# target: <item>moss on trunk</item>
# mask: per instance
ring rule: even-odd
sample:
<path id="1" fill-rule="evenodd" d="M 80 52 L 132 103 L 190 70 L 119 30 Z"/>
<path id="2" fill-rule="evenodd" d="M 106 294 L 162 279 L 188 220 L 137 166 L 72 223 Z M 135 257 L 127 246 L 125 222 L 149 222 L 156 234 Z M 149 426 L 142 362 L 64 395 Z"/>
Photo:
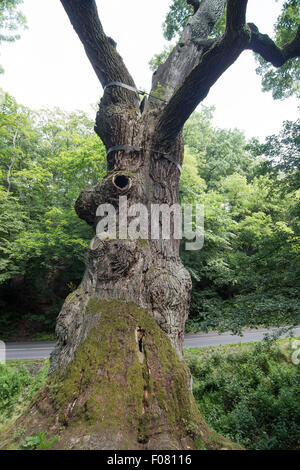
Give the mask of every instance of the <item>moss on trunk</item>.
<path id="1" fill-rule="evenodd" d="M 211 431 L 201 417 L 191 394 L 189 383 L 189 372 L 185 364 L 176 353 L 169 340 L 148 312 L 131 302 L 115 301 L 102 301 L 92 297 L 86 305 L 86 313 L 97 318 L 97 326 L 91 328 L 85 341 L 77 348 L 74 359 L 62 370 L 58 370 L 50 375 L 46 386 L 38 395 L 26 414 L 20 417 L 15 424 L 14 430 L 21 429 L 28 435 L 34 435 L 41 430 L 48 431 L 49 437 L 59 435 L 60 439 L 53 447 L 59 449 L 165 449 L 232 448 L 232 444 Z M 12 429 L 7 429 L 5 448 L 18 446 L 21 439 L 11 439 Z"/>

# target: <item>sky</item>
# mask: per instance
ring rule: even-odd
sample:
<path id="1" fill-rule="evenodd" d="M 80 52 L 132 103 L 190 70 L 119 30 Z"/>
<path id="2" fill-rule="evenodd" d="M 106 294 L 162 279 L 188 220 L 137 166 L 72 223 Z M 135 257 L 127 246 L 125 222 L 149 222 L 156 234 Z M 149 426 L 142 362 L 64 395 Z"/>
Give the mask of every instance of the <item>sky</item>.
<path id="1" fill-rule="evenodd" d="M 18 102 L 33 109 L 60 107 L 67 111 L 82 109 L 94 115 L 92 108 L 102 95 L 102 88 L 84 52 L 83 46 L 75 33 L 59 0 L 24 0 L 22 10 L 27 18 L 28 29 L 22 32 L 20 41 L 1 45 L 0 62 L 6 72 L 0 76 L 0 87 L 14 96 Z M 215 105 L 214 125 L 223 128 L 238 128 L 244 131 L 247 137 L 257 136 L 262 139 L 266 136 L 279 132 L 285 119 L 294 120 L 299 116 L 298 103 L 294 97 L 284 100 L 273 100 L 271 93 L 262 93 L 260 77 L 255 74 L 256 65 L 252 52 L 246 51 L 212 88 L 208 96 L 202 103 L 207 106 Z M 151 72 L 147 63 L 155 53 L 160 52 L 167 43 L 163 37 L 161 26 L 172 0 L 99 0 L 97 2 L 100 18 L 106 33 L 117 42 L 117 48 L 134 79 L 138 88 L 149 90 L 151 83 Z M 256 24 L 263 33 L 272 34 L 273 26 L 283 1 L 267 0 L 249 0 L 247 20 Z"/>

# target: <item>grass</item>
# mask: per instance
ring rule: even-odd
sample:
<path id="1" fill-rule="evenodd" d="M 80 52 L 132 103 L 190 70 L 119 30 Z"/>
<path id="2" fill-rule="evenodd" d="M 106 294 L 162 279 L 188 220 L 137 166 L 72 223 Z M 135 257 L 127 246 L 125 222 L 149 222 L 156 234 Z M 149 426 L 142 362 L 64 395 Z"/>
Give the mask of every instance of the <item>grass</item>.
<path id="1" fill-rule="evenodd" d="M 16 419 L 27 408 L 34 396 L 46 381 L 48 370 L 49 360 L 32 360 L 30 361 L 9 361 L 5 364 L 0 364 L 0 431 L 8 423 Z"/>

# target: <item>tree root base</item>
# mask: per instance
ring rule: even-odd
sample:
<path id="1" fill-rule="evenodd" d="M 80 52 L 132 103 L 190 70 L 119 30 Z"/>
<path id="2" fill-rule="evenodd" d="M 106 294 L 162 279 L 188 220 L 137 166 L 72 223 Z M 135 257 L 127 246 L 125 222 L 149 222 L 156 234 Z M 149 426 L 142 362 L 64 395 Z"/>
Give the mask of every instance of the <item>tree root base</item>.
<path id="1" fill-rule="evenodd" d="M 25 436 L 33 436 L 40 432 L 47 432 L 47 439 L 58 438 L 52 449 L 110 450 L 180 450 L 211 449 L 240 449 L 239 446 L 218 435 L 207 426 L 200 414 L 190 390 L 189 372 L 184 362 L 175 351 L 167 337 L 147 311 L 138 307 L 133 303 L 118 301 L 95 302 L 87 315 L 94 315 L 93 326 L 82 343 L 77 348 L 72 361 L 64 367 L 57 368 L 50 376 L 44 388 L 40 391 L 27 411 L 4 431 L 0 439 L 0 449 L 19 448 Z"/>

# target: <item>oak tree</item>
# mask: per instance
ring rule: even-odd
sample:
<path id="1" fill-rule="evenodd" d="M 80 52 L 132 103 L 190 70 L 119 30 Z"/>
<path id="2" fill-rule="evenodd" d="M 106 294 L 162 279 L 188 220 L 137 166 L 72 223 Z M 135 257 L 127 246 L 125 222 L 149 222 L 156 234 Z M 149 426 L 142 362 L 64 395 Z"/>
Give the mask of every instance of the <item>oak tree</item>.
<path id="1" fill-rule="evenodd" d="M 191 393 L 190 375 L 182 359 L 185 320 L 188 314 L 191 280 L 179 257 L 179 241 L 172 236 L 170 240 L 122 239 L 117 229 L 116 239 L 101 239 L 95 234 L 88 251 L 85 274 L 80 287 L 67 298 L 57 321 L 57 345 L 51 357 L 49 382 L 27 414 L 19 420 L 29 430 L 44 429 L 52 419 L 52 430 L 60 429 L 61 437 L 58 447 L 88 449 L 170 449 L 227 448 L 233 445 L 211 431 L 200 416 Z M 76 203 L 77 215 L 95 229 L 100 218 L 96 216 L 98 205 L 112 203 L 119 217 L 119 196 L 127 196 L 129 205 L 140 202 L 150 210 L 151 204 L 166 204 L 170 206 L 179 202 L 179 181 L 183 154 L 182 131 L 184 124 L 215 83 L 246 49 L 256 52 L 268 63 L 277 68 L 300 55 L 300 26 L 290 42 L 279 46 L 253 24 L 246 22 L 247 0 L 220 0 L 186 1 L 194 9 L 184 26 L 180 39 L 163 64 L 153 73 L 152 88 L 141 106 L 135 82 L 119 54 L 114 40 L 106 35 L 99 17 L 95 0 L 60 0 L 84 48 L 104 91 L 97 114 L 95 130 L 107 149 L 107 174 L 100 183 L 83 190 Z M 225 32 L 219 36 L 211 34 L 227 6 Z"/>

